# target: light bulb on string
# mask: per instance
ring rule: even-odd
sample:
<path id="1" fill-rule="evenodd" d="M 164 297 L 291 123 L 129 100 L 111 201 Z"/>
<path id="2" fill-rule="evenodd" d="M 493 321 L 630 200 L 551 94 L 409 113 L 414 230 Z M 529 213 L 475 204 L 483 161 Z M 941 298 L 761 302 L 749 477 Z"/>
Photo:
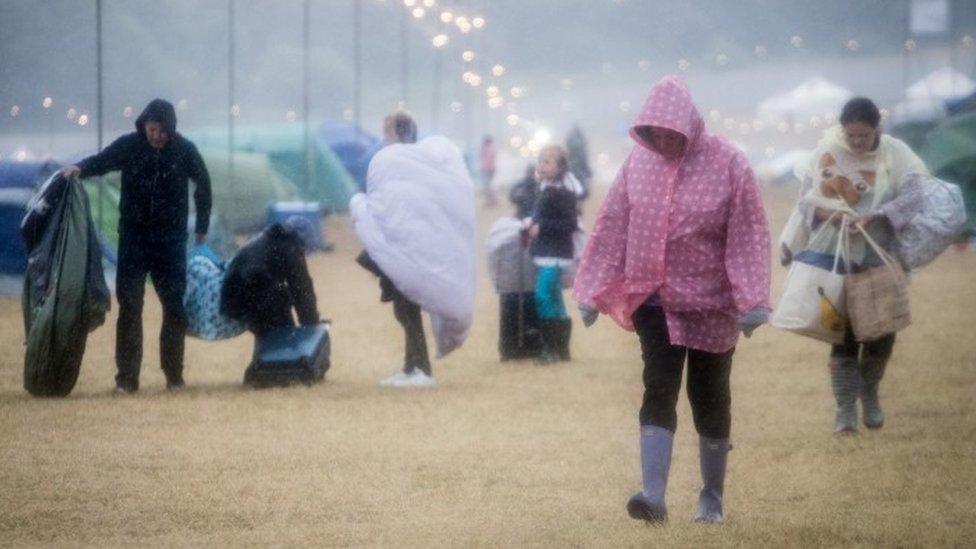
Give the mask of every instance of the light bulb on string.
<path id="1" fill-rule="evenodd" d="M 125 118 L 130 118 L 133 114 L 133 108 L 130 106 L 126 106 L 122 111 L 122 116 Z"/>
<path id="2" fill-rule="evenodd" d="M 436 4 L 436 0 L 423 0 L 423 5 L 427 8 L 432 8 Z"/>
<path id="3" fill-rule="evenodd" d="M 85 126 L 88 124 L 89 120 L 89 116 L 87 114 L 83 114 L 78 117 L 78 125 L 81 126 Z"/>
<path id="4" fill-rule="evenodd" d="M 761 45 L 756 45 L 753 51 L 755 56 L 760 59 L 765 59 L 768 55 L 768 50 L 765 46 Z"/>
<path id="5" fill-rule="evenodd" d="M 432 45 L 436 48 L 441 48 L 449 42 L 449 38 L 447 34 L 439 34 L 432 38 Z"/>
<path id="6" fill-rule="evenodd" d="M 912 52 L 916 49 L 917 45 L 916 41 L 912 39 L 909 39 L 904 42 L 904 48 L 906 52 Z"/>
<path id="7" fill-rule="evenodd" d="M 452 112 L 457 113 L 458 113 L 462 112 L 463 108 L 463 106 L 462 102 L 458 101 L 452 101 L 450 104 L 450 108 Z"/>
<path id="8" fill-rule="evenodd" d="M 241 110 L 239 105 L 238 104 L 234 104 L 231 108 L 231 115 L 234 117 L 238 117 L 240 114 Z"/>
<path id="9" fill-rule="evenodd" d="M 75 120 L 77 116 L 77 111 L 74 107 L 69 107 L 69 108 L 66 112 L 66 118 L 71 121 Z"/>
<path id="10" fill-rule="evenodd" d="M 861 45 L 859 41 L 855 39 L 851 39 L 847 41 L 846 46 L 847 49 L 852 52 L 855 52 L 859 50 Z"/>
<path id="11" fill-rule="evenodd" d="M 514 114 L 510 114 L 506 116 L 506 120 L 507 124 L 511 126 L 515 126 L 518 125 L 520 119 L 519 119 L 518 115 Z"/>
<path id="12" fill-rule="evenodd" d="M 790 40 L 791 46 L 798 49 L 804 47 L 804 39 L 799 35 L 793 35 Z"/>
<path id="13" fill-rule="evenodd" d="M 461 57 L 464 62 L 469 62 L 473 61 L 475 57 L 475 53 L 471 50 L 467 50 L 463 52 Z"/>
<path id="14" fill-rule="evenodd" d="M 14 118 L 18 117 L 20 113 L 21 108 L 17 105 L 13 105 L 10 110 L 10 116 Z"/>
<path id="15" fill-rule="evenodd" d="M 285 114 L 285 117 L 286 121 L 291 122 L 295 122 L 297 118 L 297 114 L 295 110 L 293 109 L 288 109 Z"/>
<path id="16" fill-rule="evenodd" d="M 678 69 L 682 71 L 687 71 L 690 67 L 690 63 L 687 59 L 681 58 L 677 63 Z"/>
<path id="17" fill-rule="evenodd" d="M 518 86 L 514 86 L 510 89 L 510 93 L 511 97 L 516 98 L 521 98 L 524 94 L 524 89 Z"/>
<path id="18" fill-rule="evenodd" d="M 967 35 L 962 37 L 961 42 L 962 46 L 968 48 L 970 48 L 974 46 L 974 40 L 973 36 L 969 35 Z"/>
<path id="19" fill-rule="evenodd" d="M 48 96 L 49 97 L 44 97 L 42 101 L 42 107 L 45 109 L 50 109 L 53 105 L 53 100 L 52 98 Z"/>
<path id="20" fill-rule="evenodd" d="M 471 23 L 476 29 L 480 29 L 484 27 L 486 23 L 486 20 L 482 17 L 479 16 L 472 19 Z"/>
<path id="21" fill-rule="evenodd" d="M 418 6 L 413 9 L 411 13 L 412 13 L 413 17 L 419 19 L 423 17 L 427 11 L 423 8 Z"/>
<path id="22" fill-rule="evenodd" d="M 727 54 L 723 53 L 716 54 L 715 63 L 719 66 L 725 66 L 729 63 L 729 58 Z"/>
<path id="23" fill-rule="evenodd" d="M 403 0 L 403 3 L 405 7 L 410 8 L 414 7 L 416 4 L 417 0 Z"/>
<path id="24" fill-rule="evenodd" d="M 448 11 L 445 11 L 440 14 L 440 19 L 442 23 L 449 24 L 453 20 L 453 16 L 452 12 Z"/>
<path id="25" fill-rule="evenodd" d="M 505 74 L 506 70 L 504 66 L 500 64 L 497 64 L 492 67 L 491 73 L 492 71 L 493 76 L 497 77 L 501 77 Z"/>

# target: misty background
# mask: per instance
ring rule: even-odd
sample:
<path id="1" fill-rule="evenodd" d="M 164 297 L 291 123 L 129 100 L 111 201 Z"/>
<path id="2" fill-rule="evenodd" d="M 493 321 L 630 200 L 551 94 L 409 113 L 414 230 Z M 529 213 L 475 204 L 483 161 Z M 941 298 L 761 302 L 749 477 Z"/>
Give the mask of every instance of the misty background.
<path id="1" fill-rule="evenodd" d="M 822 0 L 818 2 L 766 0 L 665 2 L 653 0 L 358 0 L 361 9 L 359 123 L 367 131 L 378 135 L 383 115 L 402 105 L 414 114 L 423 133 L 445 133 L 471 155 L 486 132 L 497 137 L 503 172 L 516 173 L 532 155 L 526 144 L 536 138 L 560 141 L 572 124 L 579 123 L 591 141 L 591 159 L 602 179 L 611 176 L 631 145 L 625 133 L 650 86 L 667 73 L 683 73 L 711 130 L 734 139 L 756 162 L 797 147 L 813 147 L 830 116 L 773 121 L 756 114 L 759 103 L 816 77 L 876 101 L 888 116 L 906 97 L 907 86 L 946 66 L 973 79 L 976 68 L 976 0 Z M 303 115 L 303 0 L 102 0 L 104 144 L 128 130 L 146 102 L 158 96 L 177 104 L 181 131 L 229 124 L 229 6 L 234 8 L 234 102 L 238 107 L 235 125 L 301 123 Z M 0 0 L 0 159 L 55 157 L 63 162 L 97 149 L 96 0 Z M 326 120 L 355 121 L 355 0 L 309 0 L 309 119 L 313 127 Z M 482 18 L 484 25 L 462 33 L 457 17 Z M 467 71 L 480 77 L 477 87 L 462 79 Z M 431 39 L 446 34 L 448 43 L 437 49 Z M 489 103 L 492 85 L 501 99 Z M 466 50 L 475 54 L 470 62 L 461 57 Z"/>

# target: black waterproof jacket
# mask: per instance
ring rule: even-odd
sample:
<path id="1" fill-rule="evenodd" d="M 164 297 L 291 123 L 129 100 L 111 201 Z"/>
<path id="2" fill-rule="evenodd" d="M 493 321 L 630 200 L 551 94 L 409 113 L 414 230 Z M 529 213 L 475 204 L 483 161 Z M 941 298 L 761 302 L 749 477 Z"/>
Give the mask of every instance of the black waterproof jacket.
<path id="1" fill-rule="evenodd" d="M 577 227 L 577 203 L 575 194 L 560 185 L 558 186 L 547 186 L 541 190 L 532 218 L 539 227 L 539 236 L 532 241 L 530 250 L 533 257 L 542 257 L 566 259 L 573 259 L 573 234 Z"/>
<path id="2" fill-rule="evenodd" d="M 286 308 L 295 307 L 300 325 L 310 325 L 318 323 L 320 319 L 317 309 L 316 297 L 305 259 L 304 244 L 299 236 L 282 225 L 275 223 L 243 247 L 229 264 L 221 291 L 221 312 L 231 318 L 247 322 L 251 321 L 254 314 L 265 311 L 279 310 L 283 304 Z"/>
<path id="3" fill-rule="evenodd" d="M 159 98 L 149 103 L 136 122 L 137 131 L 120 137 L 101 152 L 79 162 L 80 178 L 102 175 L 111 171 L 121 170 L 121 187 L 119 233 L 121 238 L 150 242 L 167 242 L 186 239 L 188 215 L 188 180 L 192 178 L 195 184 L 196 233 L 204 235 L 208 232 L 212 200 L 209 174 L 195 145 L 176 132 L 176 115 L 172 104 Z M 165 147 L 158 150 L 150 145 L 145 135 L 145 123 L 150 120 L 160 122 L 170 137 Z"/>

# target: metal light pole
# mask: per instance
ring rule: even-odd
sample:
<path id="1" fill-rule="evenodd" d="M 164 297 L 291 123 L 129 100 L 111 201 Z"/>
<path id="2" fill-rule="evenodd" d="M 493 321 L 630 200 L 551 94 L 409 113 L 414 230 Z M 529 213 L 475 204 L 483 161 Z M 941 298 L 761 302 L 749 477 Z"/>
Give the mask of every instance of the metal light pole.
<path id="1" fill-rule="evenodd" d="M 304 166 L 304 188 L 309 189 L 312 181 L 312 163 L 309 118 L 309 55 L 310 33 L 310 0 L 304 0 L 303 5 L 303 54 L 302 58 L 303 74 L 303 144 Z"/>
<path id="2" fill-rule="evenodd" d="M 96 98 L 97 120 L 96 124 L 97 130 L 97 151 L 101 152 L 103 145 L 103 59 L 102 36 L 102 0 L 96 0 L 96 63 L 97 85 Z M 98 225 L 101 230 L 103 224 L 104 214 L 103 210 L 104 188 L 104 179 L 100 178 L 98 183 L 97 202 L 97 214 Z"/>
<path id="3" fill-rule="evenodd" d="M 228 0 L 228 168 L 229 186 L 233 190 L 235 186 L 234 138 L 235 114 L 234 115 L 235 98 L 235 0 Z"/>
<path id="4" fill-rule="evenodd" d="M 433 88 L 431 110 L 431 130 L 434 132 L 440 132 L 439 122 L 440 108 L 442 61 L 443 52 L 442 51 L 442 46 L 435 46 L 434 70 L 433 79 Z"/>
<path id="5" fill-rule="evenodd" d="M 408 97 L 409 90 L 408 86 L 409 78 L 409 60 L 408 37 L 408 15 L 407 10 L 401 8 L 400 34 L 401 74 L 401 100 L 405 105 L 409 104 Z"/>
<path id="6" fill-rule="evenodd" d="M 361 124 L 361 96 L 362 74 L 362 7 L 361 0 L 352 0 L 354 12 L 353 15 L 354 29 L 353 38 L 354 72 L 353 90 L 354 94 L 353 101 L 353 110 L 354 126 L 358 129 Z"/>

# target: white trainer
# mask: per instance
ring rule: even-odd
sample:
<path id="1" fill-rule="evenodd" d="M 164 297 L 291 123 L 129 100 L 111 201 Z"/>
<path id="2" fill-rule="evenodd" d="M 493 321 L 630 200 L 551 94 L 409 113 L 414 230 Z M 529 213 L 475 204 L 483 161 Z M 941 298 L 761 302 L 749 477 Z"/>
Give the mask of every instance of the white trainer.
<path id="1" fill-rule="evenodd" d="M 400 370 L 380 381 L 380 386 L 400 386 L 403 382 L 411 377 L 411 375 L 404 372 L 405 371 Z"/>
<path id="2" fill-rule="evenodd" d="M 413 373 L 405 379 L 392 385 L 396 387 L 408 388 L 428 388 L 435 387 L 437 384 L 436 380 L 417 368 Z"/>

